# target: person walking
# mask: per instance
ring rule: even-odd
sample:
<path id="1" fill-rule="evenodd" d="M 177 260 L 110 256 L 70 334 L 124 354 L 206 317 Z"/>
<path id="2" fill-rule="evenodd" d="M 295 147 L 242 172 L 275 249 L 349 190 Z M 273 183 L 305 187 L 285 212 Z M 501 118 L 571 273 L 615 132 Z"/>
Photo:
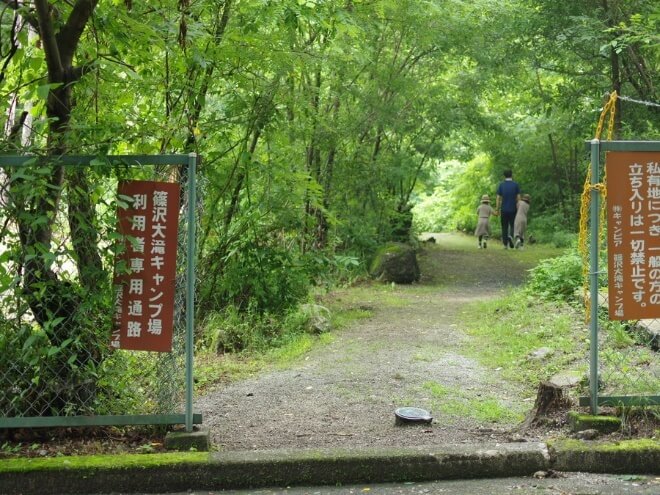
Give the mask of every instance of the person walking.
<path id="1" fill-rule="evenodd" d="M 513 237 L 514 233 L 514 223 L 517 210 L 517 204 L 520 199 L 520 187 L 513 179 L 513 174 L 510 169 L 506 169 L 503 173 L 504 179 L 498 186 L 497 191 L 496 211 L 501 215 L 502 241 L 505 249 L 514 247 Z"/>
<path id="2" fill-rule="evenodd" d="M 525 235 L 527 228 L 527 218 L 531 199 L 529 194 L 522 194 L 521 199 L 518 203 L 517 211 L 514 222 L 514 233 L 515 243 L 514 245 L 516 249 L 522 249 L 524 244 Z"/>
<path id="3" fill-rule="evenodd" d="M 477 225 L 475 230 L 475 234 L 478 238 L 478 248 L 487 249 L 487 241 L 491 234 L 491 229 L 489 220 L 491 215 L 497 215 L 497 214 L 490 204 L 490 200 L 488 195 L 483 195 L 481 199 L 481 203 L 477 209 L 478 220 Z"/>

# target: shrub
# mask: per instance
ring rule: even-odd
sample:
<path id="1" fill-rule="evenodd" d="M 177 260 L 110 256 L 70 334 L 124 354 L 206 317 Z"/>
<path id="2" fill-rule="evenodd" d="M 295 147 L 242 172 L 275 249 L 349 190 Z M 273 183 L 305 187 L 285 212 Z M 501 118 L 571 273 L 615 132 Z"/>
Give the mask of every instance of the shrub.
<path id="1" fill-rule="evenodd" d="M 0 391 L 0 415 L 8 417 L 19 416 L 43 416 L 85 414 L 125 414 L 146 412 L 145 393 L 135 381 L 144 379 L 144 359 L 131 361 L 129 354 L 116 352 L 99 358 L 89 357 L 89 350 L 85 345 L 88 340 L 73 338 L 68 339 L 58 346 L 51 343 L 46 332 L 34 324 L 14 324 L 0 318 L 0 381 L 11 385 Z"/>
<path id="2" fill-rule="evenodd" d="M 568 248 L 576 242 L 577 236 L 576 234 L 562 231 L 558 231 L 553 233 L 551 237 L 551 244 L 558 248 Z"/>
<path id="3" fill-rule="evenodd" d="M 229 304 L 237 307 L 242 311 L 252 311 L 263 314 L 268 313 L 283 313 L 306 297 L 311 284 L 309 269 L 296 252 L 279 247 L 244 242 L 242 246 L 238 246 L 226 257 L 220 286 L 204 288 L 218 293 L 223 304 Z"/>
<path id="4" fill-rule="evenodd" d="M 258 313 L 253 311 L 242 311 L 230 306 L 221 311 L 213 312 L 204 320 L 201 341 L 202 346 L 219 354 L 247 352 L 263 352 L 270 348 L 277 347 L 292 335 L 302 333 L 309 317 L 301 312 L 300 308 L 291 310 L 285 314 Z"/>
<path id="5" fill-rule="evenodd" d="M 544 260 L 534 268 L 530 270 L 530 279 L 527 285 L 526 290 L 546 300 L 564 300 L 568 302 L 573 302 L 577 300 L 578 289 L 582 286 L 583 281 L 581 260 L 575 249 L 571 249 L 560 257 Z"/>
<path id="6" fill-rule="evenodd" d="M 551 244 L 559 248 L 567 248 L 571 246 L 577 238 L 577 234 L 571 230 L 571 227 L 566 225 L 563 215 L 559 213 L 547 214 L 536 217 L 532 215 L 530 216 L 529 231 L 537 241 L 546 244 Z"/>
<path id="7" fill-rule="evenodd" d="M 366 275 L 366 269 L 364 265 L 357 256 L 348 255 L 328 254 L 320 252 L 312 252 L 305 258 L 305 262 L 309 267 L 316 286 L 327 288 L 335 286 L 343 286 L 350 285 L 358 279 Z"/>

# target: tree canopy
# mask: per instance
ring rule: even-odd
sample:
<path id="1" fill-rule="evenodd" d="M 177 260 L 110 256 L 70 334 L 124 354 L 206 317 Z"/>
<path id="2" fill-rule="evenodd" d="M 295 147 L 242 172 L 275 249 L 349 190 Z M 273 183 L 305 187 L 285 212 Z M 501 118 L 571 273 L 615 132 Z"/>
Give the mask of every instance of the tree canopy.
<path id="1" fill-rule="evenodd" d="M 585 175 L 583 142 L 591 137 L 607 94 L 618 91 L 616 138 L 657 140 L 660 127 L 658 2 L 651 0 L 519 0 L 147 0 L 139 2 L 112 0 L 3 0 L 0 15 L 0 79 L 5 135 L 3 153 L 56 157 L 63 154 L 196 153 L 201 157 L 200 180 L 199 296 L 201 317 L 232 305 L 240 311 L 281 313 L 304 299 L 311 284 L 369 257 L 383 241 L 411 238 L 411 207 L 433 196 L 437 208 L 418 225 L 428 228 L 467 227 L 480 194 L 491 193 L 504 168 L 513 168 L 524 190 L 534 196 L 534 215 L 567 230 L 576 228 L 579 195 Z M 2 291 L 18 298 L 43 329 L 59 323 L 46 333 L 52 345 L 60 345 L 74 333 L 101 346 L 108 326 L 103 316 L 91 325 L 75 319 L 76 311 L 92 303 L 98 316 L 107 313 L 112 260 L 105 241 L 113 227 L 107 191 L 118 175 L 112 168 L 68 169 L 49 161 L 29 173 L 6 166 L 3 175 L 3 226 L 0 242 L 9 249 L 3 256 Z M 75 270 L 62 270 L 62 259 L 72 260 Z"/>

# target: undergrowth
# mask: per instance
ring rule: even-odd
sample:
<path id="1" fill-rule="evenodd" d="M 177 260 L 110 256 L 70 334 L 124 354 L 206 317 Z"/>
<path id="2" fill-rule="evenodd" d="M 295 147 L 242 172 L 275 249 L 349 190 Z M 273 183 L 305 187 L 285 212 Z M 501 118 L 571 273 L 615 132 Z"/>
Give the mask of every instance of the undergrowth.
<path id="1" fill-rule="evenodd" d="M 466 351 L 485 365 L 500 372 L 504 377 L 532 390 L 541 381 L 547 380 L 554 374 L 567 369 L 574 369 L 586 372 L 588 343 L 581 316 L 572 308 L 565 303 L 543 301 L 523 290 L 516 290 L 510 296 L 491 301 L 475 303 L 468 306 L 461 316 L 467 333 L 477 338 L 464 344 Z M 542 350 L 543 357 L 535 357 L 533 352 Z"/>
<path id="2" fill-rule="evenodd" d="M 333 311 L 327 311 L 322 305 L 304 305 L 282 316 L 241 314 L 233 310 L 220 314 L 216 314 L 205 322 L 203 336 L 195 356 L 195 393 L 203 395 L 216 384 L 230 382 L 250 376 L 268 367 L 285 368 L 296 362 L 316 345 L 326 345 L 334 340 L 333 332 L 319 330 L 311 323 L 316 314 L 314 308 L 321 308 L 328 318 L 327 330 L 337 331 L 349 325 L 356 320 L 370 316 L 371 311 L 364 307 L 333 307 Z"/>
<path id="3" fill-rule="evenodd" d="M 472 418 L 479 421 L 497 423 L 515 423 L 521 421 L 525 412 L 513 410 L 510 405 L 505 403 L 499 398 L 495 396 L 472 395 L 462 387 L 449 387 L 434 381 L 424 383 L 423 388 L 428 391 L 431 396 L 430 409 L 443 415 L 451 417 Z"/>

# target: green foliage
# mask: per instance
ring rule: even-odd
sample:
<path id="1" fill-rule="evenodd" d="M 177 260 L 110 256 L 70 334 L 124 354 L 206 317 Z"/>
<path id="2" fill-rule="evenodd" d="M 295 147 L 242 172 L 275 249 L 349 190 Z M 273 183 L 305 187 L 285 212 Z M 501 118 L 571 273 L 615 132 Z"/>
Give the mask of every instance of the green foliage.
<path id="1" fill-rule="evenodd" d="M 263 347 L 264 337 L 263 333 L 271 333 L 269 329 L 264 329 L 264 325 L 257 326 L 258 320 L 255 316 L 254 321 L 250 321 L 248 315 L 243 316 L 233 308 L 229 307 L 225 311 L 209 314 L 205 319 L 202 326 L 202 341 L 205 348 L 209 348 L 218 353 L 233 352 L 239 352 L 245 349 Z"/>
<path id="2" fill-rule="evenodd" d="M 536 294 L 530 294 L 526 291 L 518 290 L 508 297 L 494 301 L 473 304 L 463 315 L 463 319 L 468 328 L 468 332 L 476 338 L 473 344 L 475 355 L 486 364 L 494 369 L 499 367 L 503 375 L 518 382 L 529 389 L 530 395 L 536 383 L 549 379 L 554 374 L 571 366 L 580 368 L 584 366 L 582 359 L 586 352 L 587 345 L 580 319 L 573 308 L 560 301 L 554 302 L 540 302 Z M 533 352 L 544 347 L 552 348 L 552 354 L 541 361 L 530 357 Z"/>
<path id="3" fill-rule="evenodd" d="M 566 251 L 564 255 L 557 257 L 544 260 L 530 271 L 530 278 L 526 289 L 529 294 L 538 297 L 548 300 L 561 300 L 570 302 L 574 302 L 578 299 L 579 290 L 582 286 L 583 282 L 582 271 L 582 261 L 574 248 Z"/>
<path id="4" fill-rule="evenodd" d="M 230 304 L 239 310 L 263 314 L 267 312 L 283 313 L 305 297 L 311 284 L 310 269 L 293 250 L 262 244 L 255 240 L 246 238 L 235 244 L 225 258 L 222 267 L 222 281 L 220 285 L 205 286 L 205 278 L 202 279 L 202 298 L 208 298 L 222 305 Z M 208 304 L 207 300 L 201 303 Z"/>
<path id="5" fill-rule="evenodd" d="M 4 169 L 11 181 L 7 194 L 7 206 L 3 211 L 4 224 L 9 227 L 2 231 L 1 243 L 5 250 L 0 258 L 0 308 L 3 314 L 0 324 L 0 383 L 12 384 L 2 388 L 11 392 L 0 397 L 0 413 L 8 415 L 65 415 L 133 411 L 145 401 L 127 381 L 118 377 L 117 368 L 107 362 L 112 313 L 110 283 L 114 249 L 111 245 L 116 224 L 114 196 L 117 180 L 107 177 L 113 170 L 100 162 L 83 177 L 79 168 L 59 166 L 55 160 Z M 60 173 L 71 181 L 66 187 L 50 183 L 52 176 Z"/>
<path id="6" fill-rule="evenodd" d="M 347 321 L 366 316 L 362 315 L 332 314 L 324 307 L 309 304 L 293 309 L 284 315 L 260 315 L 238 311 L 230 307 L 221 313 L 214 313 L 206 318 L 202 326 L 202 334 L 198 340 L 198 347 L 196 359 L 195 378 L 198 392 L 202 393 L 208 387 L 222 381 L 230 381 L 247 376 L 268 366 L 286 367 L 308 352 L 315 343 L 326 343 L 333 339 L 330 333 L 319 333 L 312 323 L 317 313 L 315 308 L 322 308 L 324 314 L 330 317 L 329 323 L 332 328 L 341 328 Z"/>
<path id="7" fill-rule="evenodd" d="M 256 313 L 248 311 L 241 311 L 232 306 L 228 306 L 224 311 L 210 314 L 204 321 L 202 325 L 201 344 L 203 348 L 210 349 L 220 354 L 245 352 L 249 353 L 264 352 L 270 348 L 280 347 L 294 337 L 312 331 L 308 324 L 313 315 L 302 306 L 295 308 L 284 314 Z"/>
<path id="8" fill-rule="evenodd" d="M 630 330 L 623 322 L 608 320 L 603 324 L 603 328 L 606 332 L 608 338 L 611 342 L 613 347 L 619 349 L 628 347 L 636 343 L 634 337 L 630 334 Z"/>
<path id="9" fill-rule="evenodd" d="M 182 10 L 177 2 L 165 0 L 162 4 L 99 2 L 76 30 L 82 34 L 67 51 L 73 64 L 52 75 L 46 63 L 47 29 L 30 30 L 28 22 L 10 22 L 18 3 L 8 2 L 0 28 L 3 59 L 0 85 L 4 92 L 5 129 L 11 129 L 23 111 L 30 119 L 2 144 L 4 152 L 42 156 L 65 153 L 198 153 L 203 159 L 200 169 L 199 318 L 236 311 L 248 319 L 288 315 L 315 284 L 351 283 L 364 273 L 364 263 L 384 241 L 409 238 L 408 205 L 414 204 L 413 231 L 474 230 L 480 195 L 494 194 L 504 168 L 509 168 L 532 199 L 529 230 L 538 240 L 564 247 L 572 243 L 585 168 L 580 153 L 585 139 L 592 137 L 604 94 L 618 87 L 624 95 L 646 101 L 658 101 L 652 82 L 658 79 L 657 10 L 653 2 L 638 0 L 593 7 L 587 2 L 477 0 L 451 3 L 380 0 L 365 2 L 285 0 L 281 1 L 195 2 Z M 72 380 L 88 381 L 104 364 L 109 311 L 114 204 L 106 197 L 127 170 L 97 161 L 92 169 L 58 175 L 52 165 L 3 170 L 8 180 L 3 202 L 0 269 L 1 303 L 17 301 L 25 320 L 6 331 L 25 337 L 21 326 L 27 322 L 47 359 L 65 358 Z M 654 107 L 624 101 L 617 138 L 644 139 L 657 137 L 659 129 Z M 538 293 L 568 297 L 575 280 L 553 279 L 549 268 L 539 275 Z M 73 4 L 63 3 L 52 11 L 54 32 L 69 19 Z M 252 343 L 240 325 L 226 337 L 230 350 Z M 94 359 L 79 363 L 77 348 L 93 349 Z M 173 170 L 159 170 L 171 180 L 185 179 Z M 83 313 L 71 319 L 55 306 Z M 88 225 L 76 232 L 76 219 Z M 569 263 L 556 262 L 570 275 Z"/>
<path id="10" fill-rule="evenodd" d="M 461 163 L 456 161 L 440 163 L 438 167 L 438 179 L 439 183 L 432 194 L 416 205 L 414 210 L 415 216 L 415 230 L 420 231 L 438 231 L 457 230 L 468 232 L 473 232 L 477 224 L 476 210 L 483 194 L 489 194 L 494 202 L 497 183 L 491 179 L 493 163 L 486 155 L 479 155 L 467 163 Z"/>
<path id="11" fill-rule="evenodd" d="M 448 206 L 446 196 L 438 194 L 429 194 L 420 198 L 413 211 L 414 215 L 414 226 L 416 232 L 442 232 L 451 229 L 448 229 L 452 212 Z"/>
<path id="12" fill-rule="evenodd" d="M 555 213 L 545 214 L 538 216 L 530 216 L 528 228 L 530 232 L 538 242 L 552 245 L 558 248 L 568 248 L 576 243 L 577 239 L 577 235 L 575 231 L 577 227 L 577 223 L 571 228 L 565 224 L 566 218 L 562 213 L 554 212 Z"/>
<path id="13" fill-rule="evenodd" d="M 145 391 L 148 387 L 144 359 L 132 359 L 125 354 L 115 353 L 108 359 L 94 359 L 89 355 L 94 349 L 89 349 L 87 339 L 70 338 L 57 345 L 51 343 L 46 333 L 34 325 L 24 325 L 15 330 L 8 322 L 3 320 L 0 333 L 0 380 L 11 384 L 9 393 L 0 395 L 0 409 L 8 416 L 95 414 L 125 414 L 133 412 L 147 412 L 148 406 L 145 402 Z M 144 388 L 135 387 L 135 380 L 143 380 Z"/>
<path id="14" fill-rule="evenodd" d="M 316 287 L 323 287 L 327 289 L 333 287 L 351 285 L 360 278 L 366 275 L 365 267 L 358 257 L 347 254 L 343 254 L 327 255 L 323 253 L 311 253 L 308 258 L 311 271 L 314 277 Z"/>

